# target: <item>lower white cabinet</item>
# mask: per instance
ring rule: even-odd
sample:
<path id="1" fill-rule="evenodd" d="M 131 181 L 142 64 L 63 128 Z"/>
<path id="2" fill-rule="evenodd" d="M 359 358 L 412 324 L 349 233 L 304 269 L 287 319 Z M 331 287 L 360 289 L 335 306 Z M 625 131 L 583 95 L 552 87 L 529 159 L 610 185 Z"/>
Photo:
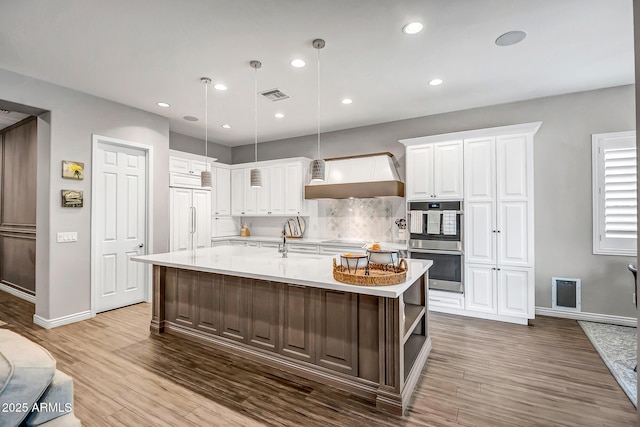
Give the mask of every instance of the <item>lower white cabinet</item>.
<path id="1" fill-rule="evenodd" d="M 490 313 L 501 316 L 530 319 L 534 317 L 533 268 L 500 267 L 480 264 L 467 264 L 465 270 L 465 309 L 473 312 Z"/>
<path id="2" fill-rule="evenodd" d="M 209 247 L 211 246 L 211 192 L 207 190 L 180 188 L 170 188 L 170 251 L 178 251 Z"/>

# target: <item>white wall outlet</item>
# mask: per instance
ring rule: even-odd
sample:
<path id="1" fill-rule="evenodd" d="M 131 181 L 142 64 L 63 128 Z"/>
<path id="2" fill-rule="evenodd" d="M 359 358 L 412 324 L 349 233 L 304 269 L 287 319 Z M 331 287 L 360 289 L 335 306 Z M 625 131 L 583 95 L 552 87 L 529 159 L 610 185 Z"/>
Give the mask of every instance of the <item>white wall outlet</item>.
<path id="1" fill-rule="evenodd" d="M 58 233 L 57 234 L 57 242 L 60 243 L 76 242 L 77 240 L 77 232 L 60 232 Z"/>

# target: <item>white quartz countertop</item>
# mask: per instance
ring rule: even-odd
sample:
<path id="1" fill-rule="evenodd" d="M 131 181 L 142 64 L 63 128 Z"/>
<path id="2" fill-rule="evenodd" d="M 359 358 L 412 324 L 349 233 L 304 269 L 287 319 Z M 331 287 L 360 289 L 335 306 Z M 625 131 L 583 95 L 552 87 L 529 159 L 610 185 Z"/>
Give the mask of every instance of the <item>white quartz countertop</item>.
<path id="1" fill-rule="evenodd" d="M 329 246 L 347 247 L 360 248 L 364 245 L 373 243 L 373 241 L 358 241 L 323 238 L 288 238 L 286 243 L 295 244 L 303 244 Z M 246 241 L 269 242 L 273 242 L 282 243 L 282 237 L 266 236 L 250 236 L 246 237 L 238 236 L 229 236 L 225 237 L 216 237 L 212 238 L 212 241 Z M 404 243 L 392 242 L 380 242 L 382 249 L 389 249 L 400 250 L 407 249 L 406 241 L 401 241 Z"/>
<path id="2" fill-rule="evenodd" d="M 334 255 L 289 253 L 287 258 L 283 258 L 274 248 L 264 248 L 229 246 L 222 246 L 189 251 L 172 252 L 134 257 L 130 258 L 135 261 L 163 266 L 279 282 L 392 298 L 396 298 L 402 294 L 432 266 L 433 262 L 428 260 L 407 259 L 408 268 L 406 281 L 397 285 L 383 286 L 359 286 L 346 284 L 335 280 L 332 273 L 332 261 Z"/>

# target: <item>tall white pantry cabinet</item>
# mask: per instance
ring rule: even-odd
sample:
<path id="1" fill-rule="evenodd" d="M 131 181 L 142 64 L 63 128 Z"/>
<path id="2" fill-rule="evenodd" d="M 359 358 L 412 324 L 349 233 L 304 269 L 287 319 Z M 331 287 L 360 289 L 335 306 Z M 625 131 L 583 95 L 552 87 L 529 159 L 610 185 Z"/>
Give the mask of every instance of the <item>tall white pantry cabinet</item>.
<path id="1" fill-rule="evenodd" d="M 464 166 L 465 180 L 464 184 L 465 240 L 465 306 L 466 310 L 495 314 L 499 316 L 525 319 L 534 318 L 534 296 L 533 199 L 533 136 L 529 134 L 519 134 L 464 140 Z"/>
<path id="2" fill-rule="evenodd" d="M 409 139 L 400 141 L 406 146 L 406 180 L 408 201 L 463 200 L 463 248 L 464 254 L 463 295 L 432 291 L 430 298 L 430 309 L 456 314 L 526 324 L 535 316 L 533 182 L 533 138 L 542 122 L 467 131 Z"/>

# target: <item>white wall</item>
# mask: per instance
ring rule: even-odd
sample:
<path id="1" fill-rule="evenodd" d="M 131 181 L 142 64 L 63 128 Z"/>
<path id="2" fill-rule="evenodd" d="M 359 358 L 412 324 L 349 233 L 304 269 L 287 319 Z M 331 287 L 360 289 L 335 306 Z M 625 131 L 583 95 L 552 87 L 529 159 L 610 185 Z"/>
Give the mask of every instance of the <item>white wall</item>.
<path id="1" fill-rule="evenodd" d="M 154 252 L 168 251 L 168 172 L 169 128 L 168 119 L 157 115 L 0 69 L 0 97 L 9 101 L 48 110 L 39 120 L 38 157 L 37 251 L 36 256 L 36 314 L 46 319 L 55 319 L 60 317 L 90 310 L 91 169 L 92 134 L 96 134 L 150 145 L 154 147 L 154 212 L 153 216 Z M 85 162 L 85 178 L 82 182 L 61 179 L 61 160 Z M 61 208 L 60 189 L 81 189 L 84 193 L 84 207 L 79 209 Z M 56 244 L 56 233 L 62 231 L 78 231 L 78 243 Z"/>
<path id="2" fill-rule="evenodd" d="M 322 134 L 322 157 L 332 157 L 386 151 L 394 153 L 400 164 L 399 173 L 404 176 L 404 147 L 396 141 L 401 139 L 538 121 L 543 123 L 534 140 L 536 306 L 551 307 L 551 280 L 553 276 L 582 278 L 582 310 L 586 312 L 635 317 L 636 311 L 632 301 L 633 280 L 625 265 L 636 260 L 631 257 L 592 255 L 591 182 L 591 134 L 635 129 L 634 85 L 624 86 L 472 109 Z M 316 136 L 309 136 L 260 144 L 261 159 L 266 160 L 281 157 L 314 156 Z M 253 146 L 233 147 L 232 158 L 234 164 L 251 161 L 253 154 Z"/>

